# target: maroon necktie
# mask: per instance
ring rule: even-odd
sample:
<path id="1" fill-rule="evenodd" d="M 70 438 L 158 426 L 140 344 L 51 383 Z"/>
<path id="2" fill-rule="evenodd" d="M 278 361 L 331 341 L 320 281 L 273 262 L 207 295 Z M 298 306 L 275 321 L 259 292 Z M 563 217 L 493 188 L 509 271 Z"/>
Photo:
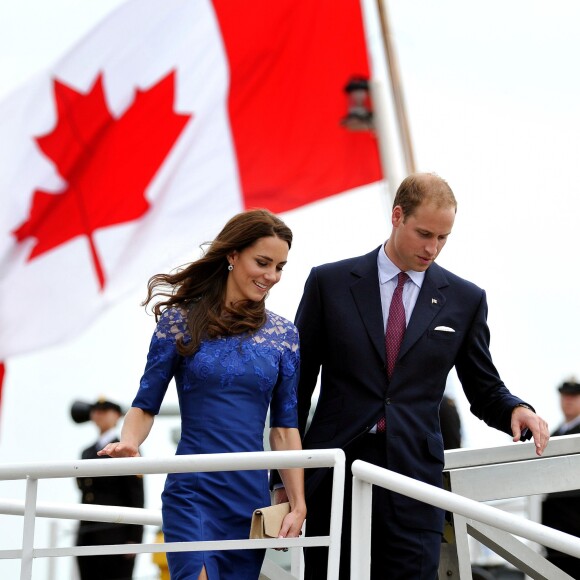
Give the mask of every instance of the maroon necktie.
<path id="1" fill-rule="evenodd" d="M 406 328 L 406 317 L 402 298 L 403 288 L 409 277 L 405 272 L 399 272 L 398 277 L 397 286 L 394 292 L 390 305 L 385 338 L 387 369 L 388 378 L 390 378 L 394 369 L 397 358 Z M 386 424 L 385 417 L 381 417 L 377 423 L 377 432 L 382 433 L 386 431 Z"/>

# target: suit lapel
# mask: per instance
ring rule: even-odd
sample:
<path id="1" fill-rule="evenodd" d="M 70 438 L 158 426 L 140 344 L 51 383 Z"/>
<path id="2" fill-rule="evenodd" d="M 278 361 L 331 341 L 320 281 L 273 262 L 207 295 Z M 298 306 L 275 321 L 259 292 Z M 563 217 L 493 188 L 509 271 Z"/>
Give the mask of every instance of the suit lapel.
<path id="1" fill-rule="evenodd" d="M 403 339 L 399 353 L 398 358 L 402 358 L 415 343 L 424 333 L 433 319 L 440 311 L 444 305 L 446 300 L 445 296 L 440 289 L 448 285 L 448 281 L 443 271 L 437 264 L 433 264 L 427 271 L 416 303 Z"/>
<path id="2" fill-rule="evenodd" d="M 386 358 L 385 343 L 379 281 L 378 275 L 377 256 L 379 248 L 362 257 L 351 273 L 355 279 L 350 288 L 358 311 L 373 345 L 384 362 Z"/>

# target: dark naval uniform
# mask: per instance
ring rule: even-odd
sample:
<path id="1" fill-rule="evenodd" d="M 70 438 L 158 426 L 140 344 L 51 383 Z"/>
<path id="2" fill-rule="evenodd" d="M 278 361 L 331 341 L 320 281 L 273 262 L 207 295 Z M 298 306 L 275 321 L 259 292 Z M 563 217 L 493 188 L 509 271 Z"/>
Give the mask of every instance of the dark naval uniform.
<path id="1" fill-rule="evenodd" d="M 580 489 L 548 494 L 542 505 L 542 523 L 552 528 L 580 537 Z M 551 548 L 547 548 L 547 559 L 571 576 L 576 579 L 580 579 L 580 559 L 557 551 Z M 580 434 L 580 422 L 570 429 L 562 432 L 559 428 L 551 436 Z"/>
<path id="2" fill-rule="evenodd" d="M 82 504 L 107 505 L 144 508 L 144 489 L 142 476 L 89 477 L 77 477 L 77 484 L 82 493 Z M 102 522 L 80 521 L 76 546 L 102 545 L 132 543 L 142 543 L 143 526 Z M 81 580 L 131 580 L 135 561 L 133 556 L 122 554 L 120 555 L 86 556 L 77 558 Z M 102 447 L 95 444 L 82 452 L 82 459 L 107 459 L 107 457 L 99 457 L 96 452 Z"/>
<path id="3" fill-rule="evenodd" d="M 580 537 L 580 489 L 548 494 L 542 504 L 542 523 L 552 528 Z M 557 551 L 551 548 L 547 548 L 547 559 L 575 579 L 580 579 L 580 559 Z M 580 434 L 580 416 L 575 419 L 562 425 L 551 434 L 554 436 Z M 580 397 L 580 384 L 574 381 L 570 381 L 562 384 L 559 388 L 560 393 Z"/>

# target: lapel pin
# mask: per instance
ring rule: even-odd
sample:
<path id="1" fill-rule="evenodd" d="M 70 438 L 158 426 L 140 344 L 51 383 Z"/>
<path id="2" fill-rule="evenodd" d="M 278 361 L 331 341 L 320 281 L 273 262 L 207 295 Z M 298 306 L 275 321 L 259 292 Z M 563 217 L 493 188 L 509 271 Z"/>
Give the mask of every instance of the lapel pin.
<path id="1" fill-rule="evenodd" d="M 436 304 L 438 303 L 437 299 L 433 298 L 432 298 L 431 302 L 432 304 Z"/>

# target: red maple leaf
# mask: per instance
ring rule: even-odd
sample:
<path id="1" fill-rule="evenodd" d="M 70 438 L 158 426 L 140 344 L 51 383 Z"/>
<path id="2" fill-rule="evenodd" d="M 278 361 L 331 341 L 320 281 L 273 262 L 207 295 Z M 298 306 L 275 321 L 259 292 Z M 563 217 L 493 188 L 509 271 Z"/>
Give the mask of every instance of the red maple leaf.
<path id="1" fill-rule="evenodd" d="M 29 237 L 37 240 L 27 259 L 32 260 L 79 236 L 87 236 L 94 265 L 101 290 L 105 287 L 105 277 L 94 240 L 94 232 L 99 229 L 139 219 L 150 209 L 145 196 L 146 189 L 192 115 L 175 113 L 173 109 L 174 99 L 175 72 L 173 71 L 146 91 L 137 90 L 133 102 L 117 120 L 108 110 L 103 89 L 102 75 L 100 73 L 88 93 L 83 94 L 55 79 L 54 92 L 58 121 L 51 133 L 36 138 L 37 145 L 53 163 L 67 185 L 64 191 L 55 194 L 40 190 L 34 192 L 28 219 L 12 232 L 19 243 Z"/>

